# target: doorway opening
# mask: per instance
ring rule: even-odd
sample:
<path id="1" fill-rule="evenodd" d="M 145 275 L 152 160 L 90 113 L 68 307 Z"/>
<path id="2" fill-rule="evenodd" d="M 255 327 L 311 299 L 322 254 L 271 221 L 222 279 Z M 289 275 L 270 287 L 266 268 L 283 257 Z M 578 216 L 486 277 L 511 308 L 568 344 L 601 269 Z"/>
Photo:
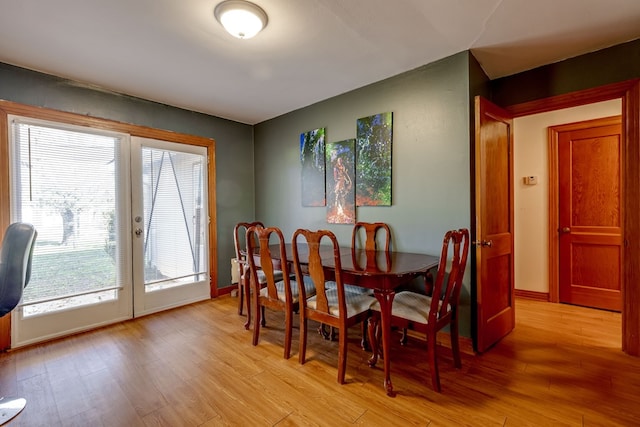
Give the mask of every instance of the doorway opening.
<path id="1" fill-rule="evenodd" d="M 517 119 L 540 113 L 550 112 L 580 106 L 586 106 L 604 101 L 617 100 L 623 107 L 619 110 L 622 114 L 624 155 L 628 158 L 634 158 L 638 156 L 639 147 L 637 143 L 640 132 L 636 115 L 640 101 L 640 94 L 637 80 L 632 80 L 546 99 L 515 105 L 507 108 Z M 621 338 L 623 351 L 631 355 L 640 355 L 640 344 L 635 338 L 640 331 L 640 323 L 637 315 L 634 310 L 629 308 L 635 306 L 640 287 L 634 278 L 639 274 L 636 263 L 623 261 L 622 282 L 623 298 Z M 625 184 L 623 206 L 624 211 L 623 228 L 624 257 L 631 259 L 637 256 L 639 250 L 635 241 L 640 233 L 640 227 L 636 225 L 637 212 L 631 212 L 630 207 L 635 206 L 640 196 L 631 182 L 636 182 L 640 167 L 633 162 L 627 161 L 624 165 L 624 180 Z M 534 276 L 540 278 L 539 270 Z M 526 297 L 527 290 L 523 290 Z M 516 208 L 517 214 L 521 212 Z"/>

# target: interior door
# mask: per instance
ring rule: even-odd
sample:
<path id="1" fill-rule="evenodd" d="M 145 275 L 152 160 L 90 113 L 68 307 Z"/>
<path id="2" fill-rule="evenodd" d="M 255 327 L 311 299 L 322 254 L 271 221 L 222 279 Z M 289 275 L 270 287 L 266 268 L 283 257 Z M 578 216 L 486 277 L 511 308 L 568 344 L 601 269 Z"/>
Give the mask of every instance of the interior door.
<path id="1" fill-rule="evenodd" d="M 475 97 L 475 198 L 476 220 L 476 282 L 475 297 L 477 322 L 476 339 L 476 348 L 480 353 L 486 350 L 510 332 L 515 327 L 514 252 L 513 236 L 514 224 L 513 201 L 513 118 L 510 113 L 480 97 Z"/>
<path id="2" fill-rule="evenodd" d="M 622 271 L 622 177 L 623 153 L 620 116 L 555 127 L 558 151 L 559 255 L 559 302 L 618 311 L 622 309 L 621 283 Z"/>
<path id="3" fill-rule="evenodd" d="M 134 294 L 134 317 L 210 298 L 208 245 L 207 154 L 206 147 L 188 145 L 137 137 L 132 137 L 132 194 L 132 219 Z"/>

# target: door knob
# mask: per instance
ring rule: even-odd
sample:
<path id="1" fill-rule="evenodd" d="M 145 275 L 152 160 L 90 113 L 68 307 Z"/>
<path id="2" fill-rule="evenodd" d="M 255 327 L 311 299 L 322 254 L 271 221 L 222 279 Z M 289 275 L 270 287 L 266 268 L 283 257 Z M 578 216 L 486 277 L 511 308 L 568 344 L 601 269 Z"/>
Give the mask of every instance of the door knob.
<path id="1" fill-rule="evenodd" d="M 486 247 L 492 247 L 492 243 L 493 244 L 492 240 L 482 240 L 480 241 L 476 241 L 472 242 L 477 246 Z"/>
<path id="2" fill-rule="evenodd" d="M 138 237 L 142 235 L 143 231 L 141 228 L 136 228 L 134 232 L 135 232 L 136 236 L 138 236 Z"/>
<path id="3" fill-rule="evenodd" d="M 560 229 L 560 233 L 563 234 L 570 233 L 571 230 L 570 227 L 563 227 Z"/>

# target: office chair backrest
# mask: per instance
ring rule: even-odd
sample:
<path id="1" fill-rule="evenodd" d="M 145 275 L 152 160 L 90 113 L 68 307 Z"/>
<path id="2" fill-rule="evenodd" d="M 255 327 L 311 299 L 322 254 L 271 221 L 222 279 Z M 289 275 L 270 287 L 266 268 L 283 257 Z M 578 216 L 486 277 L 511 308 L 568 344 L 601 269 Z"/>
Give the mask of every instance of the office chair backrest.
<path id="1" fill-rule="evenodd" d="M 31 275 L 31 265 L 37 232 L 34 226 L 26 223 L 17 222 L 10 225 L 6 231 L 3 240 L 0 255 L 0 318 L 13 310 L 22 297 L 23 290 L 29 282 Z"/>

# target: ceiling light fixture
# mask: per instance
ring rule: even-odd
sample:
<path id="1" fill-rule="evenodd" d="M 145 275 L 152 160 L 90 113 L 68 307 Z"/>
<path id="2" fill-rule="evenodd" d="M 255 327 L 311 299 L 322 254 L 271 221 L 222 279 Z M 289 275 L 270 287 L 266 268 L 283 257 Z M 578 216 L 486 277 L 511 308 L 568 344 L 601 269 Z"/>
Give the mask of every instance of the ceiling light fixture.
<path id="1" fill-rule="evenodd" d="M 215 7 L 214 12 L 215 17 L 228 32 L 235 37 L 242 39 L 248 39 L 254 36 L 266 26 L 268 21 L 267 15 L 264 10 L 257 5 L 248 1 L 240 0 L 228 0 L 220 3 Z"/>

